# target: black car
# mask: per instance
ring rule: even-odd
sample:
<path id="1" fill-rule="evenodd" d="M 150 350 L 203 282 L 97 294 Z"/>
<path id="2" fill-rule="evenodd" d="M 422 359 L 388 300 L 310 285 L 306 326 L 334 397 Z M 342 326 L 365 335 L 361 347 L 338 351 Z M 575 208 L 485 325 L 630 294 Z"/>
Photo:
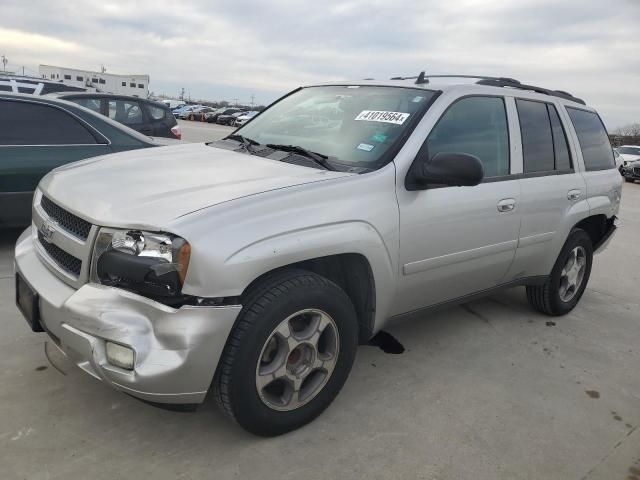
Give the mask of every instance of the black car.
<path id="1" fill-rule="evenodd" d="M 239 111 L 230 114 L 218 116 L 217 121 L 218 124 L 223 125 L 233 126 L 237 118 L 247 112 L 243 111 Z"/>
<path id="2" fill-rule="evenodd" d="M 136 97 L 102 93 L 56 93 L 56 97 L 76 103 L 108 117 L 133 129 L 143 134 L 156 137 L 165 137 L 181 140 L 181 131 L 172 112 L 166 104 Z"/>
<path id="3" fill-rule="evenodd" d="M 70 102 L 46 96 L 0 93 L 0 228 L 26 226 L 31 222 L 31 209 L 33 194 L 41 178 L 51 170 L 67 163 L 111 153 L 159 146 L 151 139 L 102 116 Z"/>
<path id="4" fill-rule="evenodd" d="M 212 113 L 209 113 L 206 117 L 207 122 L 212 123 L 217 123 L 218 118 L 222 115 L 229 115 L 242 111 L 238 108 L 224 108 L 224 107 L 219 109 Z"/>
<path id="5" fill-rule="evenodd" d="M 640 180 L 640 160 L 628 162 L 627 161 L 626 165 L 620 167 L 620 171 L 624 178 L 626 182 L 633 182 L 636 180 Z"/>

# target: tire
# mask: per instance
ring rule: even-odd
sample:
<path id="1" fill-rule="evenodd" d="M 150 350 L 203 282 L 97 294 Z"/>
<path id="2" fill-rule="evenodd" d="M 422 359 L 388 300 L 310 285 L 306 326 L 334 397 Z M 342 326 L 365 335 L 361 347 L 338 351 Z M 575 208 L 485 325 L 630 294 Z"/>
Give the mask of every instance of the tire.
<path id="1" fill-rule="evenodd" d="M 262 436 L 276 436 L 301 427 L 314 419 L 325 410 L 338 394 L 347 379 L 355 358 L 358 340 L 358 324 L 355 310 L 349 298 L 341 288 L 324 277 L 302 270 L 290 269 L 267 277 L 253 288 L 243 303 L 243 308 L 229 336 L 213 381 L 214 395 L 221 409 L 247 431 Z M 297 341 L 293 338 L 308 331 L 314 333 L 291 350 L 291 344 Z M 305 327 L 298 332 L 293 325 L 295 320 Z M 288 337 L 279 335 L 285 324 Z M 294 391 L 296 383 L 288 377 L 298 379 L 298 390 Z M 322 366 L 315 370 L 315 362 L 322 362 Z M 318 345 L 314 354 L 312 344 Z M 288 376 L 277 376 L 284 371 Z M 297 373 L 289 367 L 300 369 Z M 294 362 L 301 358 L 299 366 Z M 320 322 L 327 322 L 323 328 Z M 304 326 L 308 320 L 310 327 Z"/>
<path id="2" fill-rule="evenodd" d="M 593 247 L 590 237 L 584 230 L 578 228 L 572 230 L 556 261 L 551 273 L 544 284 L 526 287 L 527 299 L 529 303 L 535 310 L 550 316 L 558 316 L 567 314 L 575 307 L 583 294 L 589 280 L 593 258 Z M 577 272 L 569 267 L 571 273 L 567 276 L 563 276 L 563 270 L 570 265 L 576 264 Z M 577 284 L 575 288 L 566 288 L 573 282 L 569 280 L 575 280 Z M 581 257 L 585 260 L 581 270 L 579 267 Z M 575 263 L 570 263 L 569 259 L 574 259 Z M 572 278 L 575 272 L 578 278 Z"/>
<path id="3" fill-rule="evenodd" d="M 632 178 L 625 177 L 625 182 L 632 183 L 634 183 L 635 180 Z"/>

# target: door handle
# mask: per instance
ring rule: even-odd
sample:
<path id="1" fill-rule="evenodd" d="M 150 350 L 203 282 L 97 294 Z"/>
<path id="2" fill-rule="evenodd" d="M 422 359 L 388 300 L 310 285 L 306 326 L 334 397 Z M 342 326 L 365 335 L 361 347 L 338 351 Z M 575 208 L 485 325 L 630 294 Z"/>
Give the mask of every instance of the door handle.
<path id="1" fill-rule="evenodd" d="M 511 198 L 507 198 L 507 199 L 500 200 L 497 205 L 497 208 L 499 212 L 508 212 L 514 210 L 516 202 L 515 199 Z"/>
<path id="2" fill-rule="evenodd" d="M 572 189 L 574 190 L 569 190 L 567 196 L 568 200 L 576 200 L 580 198 L 581 194 L 581 190 L 577 189 Z"/>

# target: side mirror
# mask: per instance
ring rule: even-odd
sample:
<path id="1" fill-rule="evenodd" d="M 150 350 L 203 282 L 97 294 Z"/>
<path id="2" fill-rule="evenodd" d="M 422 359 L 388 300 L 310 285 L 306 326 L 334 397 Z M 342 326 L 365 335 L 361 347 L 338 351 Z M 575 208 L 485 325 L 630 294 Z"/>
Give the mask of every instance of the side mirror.
<path id="1" fill-rule="evenodd" d="M 429 184 L 453 186 L 474 186 L 479 184 L 484 177 L 484 171 L 481 161 L 475 156 L 463 153 L 456 153 L 442 152 L 437 154 L 429 160 L 426 158 L 416 158 L 414 163 L 407 178 L 406 185 L 409 190 L 413 190 L 424 189 Z"/>

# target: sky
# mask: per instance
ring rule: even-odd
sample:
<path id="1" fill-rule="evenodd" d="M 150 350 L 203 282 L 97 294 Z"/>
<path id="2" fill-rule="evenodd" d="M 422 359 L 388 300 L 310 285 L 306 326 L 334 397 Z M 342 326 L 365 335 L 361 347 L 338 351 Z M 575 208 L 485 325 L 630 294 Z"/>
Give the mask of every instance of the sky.
<path id="1" fill-rule="evenodd" d="M 363 0 L 344 1 L 238 0 L 228 1 L 204 0 L 183 1 L 145 0 L 115 1 L 51 0 L 0 0 L 0 54 L 7 55 L 10 69 L 36 74 L 39 63 L 99 71 L 101 64 L 111 73 L 151 75 L 150 89 L 157 94 L 177 95 L 183 86 L 193 99 L 232 100 L 248 103 L 253 93 L 257 104 L 267 104 L 297 86 L 324 81 L 417 75 L 421 69 L 433 74 L 471 74 L 514 77 L 525 83 L 569 91 L 598 110 L 609 130 L 640 120 L 640 0 Z"/>

